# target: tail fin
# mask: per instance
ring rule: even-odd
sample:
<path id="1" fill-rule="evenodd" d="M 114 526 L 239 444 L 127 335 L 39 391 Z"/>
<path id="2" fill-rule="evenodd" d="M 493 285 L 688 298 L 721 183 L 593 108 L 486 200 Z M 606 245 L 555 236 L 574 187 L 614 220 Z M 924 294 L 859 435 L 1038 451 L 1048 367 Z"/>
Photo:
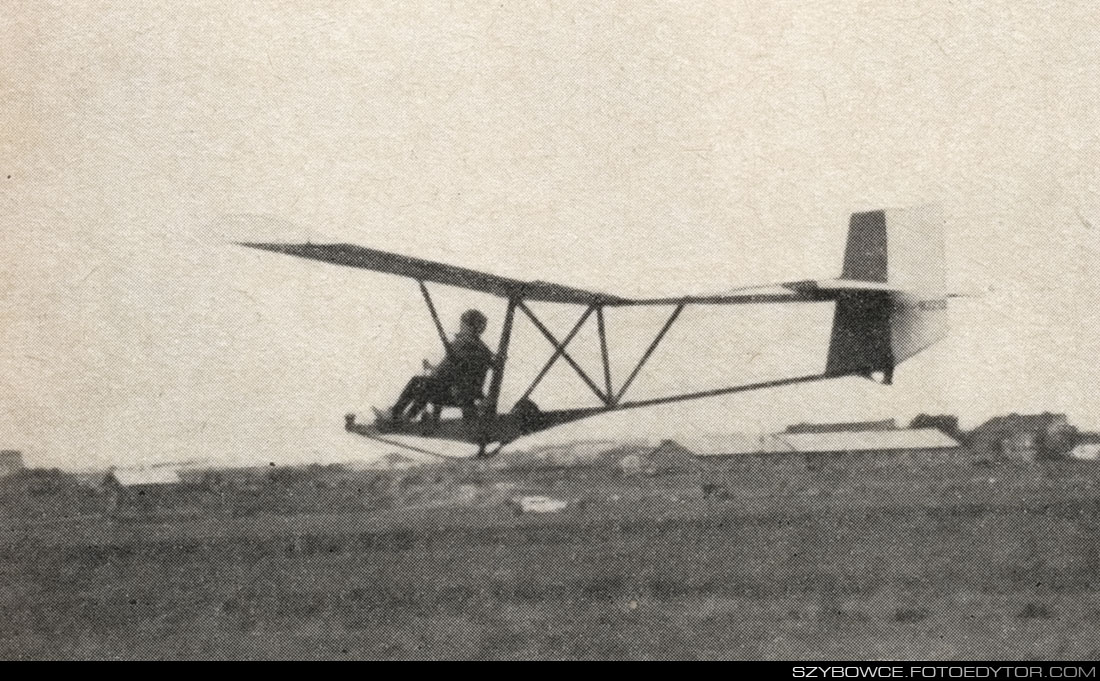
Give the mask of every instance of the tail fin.
<path id="1" fill-rule="evenodd" d="M 879 210 L 852 214 L 850 219 L 848 240 L 840 283 L 852 285 L 838 290 L 826 374 L 833 375 L 884 373 L 884 382 L 889 383 L 895 366 L 943 338 L 947 333 L 946 285 L 942 213 L 938 206 L 922 206 L 908 209 Z"/>

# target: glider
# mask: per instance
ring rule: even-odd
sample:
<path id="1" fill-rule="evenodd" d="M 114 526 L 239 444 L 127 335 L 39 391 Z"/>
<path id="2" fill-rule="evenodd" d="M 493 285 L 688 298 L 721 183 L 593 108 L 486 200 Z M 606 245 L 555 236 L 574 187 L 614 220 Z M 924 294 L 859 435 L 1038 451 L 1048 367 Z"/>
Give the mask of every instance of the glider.
<path id="1" fill-rule="evenodd" d="M 914 208 L 866 211 L 851 214 L 841 276 L 833 279 L 796 281 L 745 287 L 707 295 L 649 298 L 634 298 L 542 281 L 525 281 L 423 259 L 348 244 L 278 243 L 239 243 L 245 247 L 404 277 L 416 281 L 445 349 L 449 342 L 426 284 L 439 284 L 486 293 L 506 300 L 507 306 L 487 388 L 474 416 L 395 423 L 360 424 L 349 414 L 345 424 L 348 431 L 426 453 L 435 453 L 387 438 L 392 434 L 461 441 L 477 445 L 482 457 L 525 435 L 602 413 L 848 376 L 879 377 L 884 384 L 891 384 L 895 367 L 945 337 L 948 328 L 942 217 L 935 205 Z M 825 368 L 821 373 L 636 400 L 629 399 L 631 386 L 680 315 L 689 306 L 759 305 L 832 301 L 835 305 Z M 669 308 L 669 315 L 625 380 L 613 385 L 604 315 L 606 309 L 640 306 Z M 526 316 L 554 348 L 539 373 L 518 400 L 502 409 L 499 400 L 516 314 Z M 557 361 L 565 361 L 599 401 L 599 406 L 575 409 L 541 410 L 529 397 Z M 603 376 L 591 377 L 568 352 L 570 342 L 593 316 L 598 330 Z M 559 339 L 530 308 L 531 301 L 576 305 L 581 313 L 571 330 Z"/>

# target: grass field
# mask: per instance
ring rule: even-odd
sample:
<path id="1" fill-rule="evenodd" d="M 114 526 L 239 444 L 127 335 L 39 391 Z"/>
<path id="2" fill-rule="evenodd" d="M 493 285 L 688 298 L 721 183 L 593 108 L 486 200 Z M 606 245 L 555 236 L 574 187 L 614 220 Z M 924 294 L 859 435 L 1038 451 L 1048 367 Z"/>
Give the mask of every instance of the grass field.
<path id="1" fill-rule="evenodd" d="M 324 514 L 309 496 L 332 495 L 332 487 L 302 481 L 266 494 L 277 514 L 226 498 L 240 492 L 221 490 L 215 499 L 139 514 L 106 513 L 96 499 L 68 500 L 71 511 L 9 513 L 0 532 L 0 655 L 4 658 L 894 658 L 1100 658 L 1100 473 L 1087 463 L 805 471 L 750 469 L 629 478 L 601 469 L 498 471 L 459 468 L 431 473 L 382 475 L 343 482 L 347 502 Z M 521 493 L 547 494 L 571 501 L 564 513 L 518 515 L 506 499 Z"/>

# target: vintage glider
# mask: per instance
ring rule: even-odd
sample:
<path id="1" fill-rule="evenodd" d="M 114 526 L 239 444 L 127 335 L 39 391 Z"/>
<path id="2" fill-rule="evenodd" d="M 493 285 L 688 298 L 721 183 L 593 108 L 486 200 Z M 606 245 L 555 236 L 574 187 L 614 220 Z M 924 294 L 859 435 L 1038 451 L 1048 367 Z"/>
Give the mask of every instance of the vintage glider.
<path id="1" fill-rule="evenodd" d="M 629 298 L 539 281 L 523 281 L 421 259 L 345 244 L 240 243 L 248 247 L 416 279 L 445 349 L 448 341 L 426 284 L 435 283 L 487 293 L 508 301 L 489 385 L 476 417 L 435 419 L 390 425 L 356 423 L 354 415 L 347 415 L 346 428 L 351 432 L 419 451 L 428 451 L 386 437 L 395 434 L 461 441 L 477 445 L 481 456 L 525 435 L 606 412 L 847 376 L 881 377 L 883 383 L 890 384 L 895 366 L 942 339 L 947 333 L 947 299 L 944 262 L 943 220 L 937 206 L 852 213 L 841 277 L 746 287 L 712 295 L 659 298 Z M 825 372 L 634 401 L 626 399 L 629 388 L 686 306 L 799 303 L 835 302 Z M 624 382 L 618 386 L 612 385 L 604 309 L 631 306 L 666 306 L 672 311 Z M 515 403 L 504 410 L 498 405 L 516 311 L 527 317 L 555 349 L 538 375 Z M 543 411 L 529 399 L 532 392 L 559 358 L 567 363 L 601 402 L 597 407 Z M 603 365 L 602 385 L 586 373 L 567 351 L 570 343 L 587 320 L 595 314 Z M 559 340 L 526 304 L 532 301 L 574 304 L 583 310 L 571 331 Z"/>

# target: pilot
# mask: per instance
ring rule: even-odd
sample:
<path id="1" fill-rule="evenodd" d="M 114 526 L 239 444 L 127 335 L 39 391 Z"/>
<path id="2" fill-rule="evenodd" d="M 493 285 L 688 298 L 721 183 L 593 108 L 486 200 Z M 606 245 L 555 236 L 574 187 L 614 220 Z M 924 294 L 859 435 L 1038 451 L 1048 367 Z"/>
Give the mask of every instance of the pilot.
<path id="1" fill-rule="evenodd" d="M 425 360 L 424 365 L 430 373 L 410 379 L 389 414 L 394 423 L 406 419 L 413 419 L 420 415 L 429 403 L 434 406 L 437 418 L 444 405 L 461 407 L 465 420 L 476 416 L 476 401 L 482 397 L 482 389 L 486 375 L 493 363 L 493 354 L 480 337 L 487 327 L 487 317 L 477 309 L 469 309 L 460 316 L 460 329 L 450 343 L 447 354 L 439 364 L 434 367 Z"/>

